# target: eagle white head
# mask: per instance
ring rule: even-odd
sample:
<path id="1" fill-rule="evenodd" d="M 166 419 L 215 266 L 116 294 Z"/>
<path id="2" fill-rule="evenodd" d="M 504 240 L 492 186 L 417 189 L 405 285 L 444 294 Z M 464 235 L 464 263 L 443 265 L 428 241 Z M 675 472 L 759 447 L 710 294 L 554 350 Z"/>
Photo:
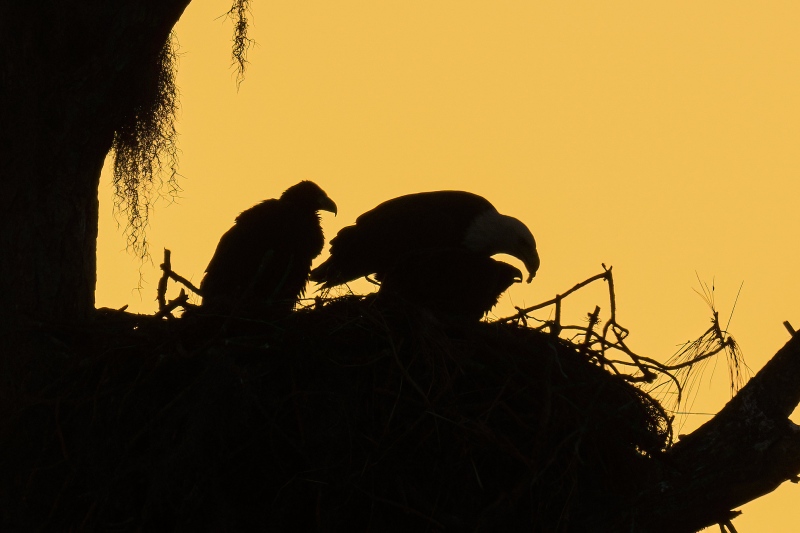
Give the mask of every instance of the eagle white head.
<path id="1" fill-rule="evenodd" d="M 538 270 L 540 262 L 534 237 L 526 225 L 514 217 L 503 215 L 494 210 L 489 210 L 478 216 L 467 229 L 463 243 L 465 247 L 473 251 L 490 255 L 502 253 L 510 255 L 522 261 L 528 272 L 527 282 L 530 283 Z"/>

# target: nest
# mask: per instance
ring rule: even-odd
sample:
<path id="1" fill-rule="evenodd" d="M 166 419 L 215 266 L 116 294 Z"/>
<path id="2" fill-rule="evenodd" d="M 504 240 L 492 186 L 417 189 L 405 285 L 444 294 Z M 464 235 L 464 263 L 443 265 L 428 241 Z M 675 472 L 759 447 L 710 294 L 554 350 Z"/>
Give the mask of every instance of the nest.
<path id="1" fill-rule="evenodd" d="M 414 308 L 379 309 L 371 297 L 349 296 L 320 301 L 280 322 L 230 321 L 197 316 L 173 320 L 108 311 L 86 327 L 35 328 L 6 335 L 6 363 L 0 445 L 3 476 L 0 494 L 3 529 L 135 531 L 141 529 L 307 531 L 568 531 L 613 530 L 625 523 L 627 501 L 666 467 L 662 452 L 671 444 L 671 421 L 660 405 L 627 376 L 613 372 L 600 350 L 512 320 L 492 323 L 451 323 Z"/>

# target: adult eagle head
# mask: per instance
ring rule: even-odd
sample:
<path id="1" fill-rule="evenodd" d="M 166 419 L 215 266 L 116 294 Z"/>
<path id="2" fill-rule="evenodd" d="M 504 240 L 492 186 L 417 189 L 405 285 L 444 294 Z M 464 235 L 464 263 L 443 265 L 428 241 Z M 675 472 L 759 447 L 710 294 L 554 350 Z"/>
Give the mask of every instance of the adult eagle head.
<path id="1" fill-rule="evenodd" d="M 242 212 L 236 219 L 235 225 L 223 235 L 208 266 L 200 288 L 203 299 L 201 308 L 207 313 L 241 317 L 278 318 L 290 312 L 296 302 L 304 293 L 312 261 L 321 251 L 324 245 L 324 237 L 320 224 L 318 210 L 337 212 L 336 205 L 319 186 L 310 181 L 303 181 L 285 190 L 279 199 L 266 200 Z"/>
<path id="2" fill-rule="evenodd" d="M 504 252 L 522 261 L 528 272 L 527 282 L 531 281 L 539 267 L 539 259 L 535 241 L 529 229 L 518 219 L 498 213 L 492 204 L 483 197 L 465 191 L 435 191 L 407 195 L 388 200 L 358 217 L 354 225 L 343 228 L 331 242 L 330 258 L 311 272 L 310 279 L 321 284 L 325 288 L 348 282 L 373 273 L 379 281 L 405 256 L 422 251 L 458 248 L 487 257 Z M 459 269 L 459 264 L 453 264 L 452 269 Z"/>
<path id="3" fill-rule="evenodd" d="M 496 210 L 492 209 L 486 211 L 475 218 L 471 225 L 467 228 L 463 242 L 464 247 L 476 253 L 490 256 L 501 253 L 510 255 L 522 261 L 528 273 L 527 283 L 530 283 L 535 275 L 540 265 L 540 261 L 537 250 L 535 240 L 530 230 L 519 220 L 513 217 L 500 214 Z"/>

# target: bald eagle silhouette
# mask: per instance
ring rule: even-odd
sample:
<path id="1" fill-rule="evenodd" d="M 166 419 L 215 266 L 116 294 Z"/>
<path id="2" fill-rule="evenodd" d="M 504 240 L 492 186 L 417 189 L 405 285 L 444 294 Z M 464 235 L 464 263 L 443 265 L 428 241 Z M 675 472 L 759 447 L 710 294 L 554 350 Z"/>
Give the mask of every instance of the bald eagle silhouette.
<path id="1" fill-rule="evenodd" d="M 209 314 L 255 318 L 275 318 L 287 315 L 304 293 L 312 261 L 322 251 L 324 240 L 318 210 L 337 212 L 336 205 L 319 186 L 310 181 L 302 181 L 284 191 L 279 199 L 266 200 L 241 213 L 236 219 L 234 226 L 223 235 L 208 266 L 200 287 L 202 298 L 201 310 Z"/>
<path id="2" fill-rule="evenodd" d="M 402 257 L 383 277 L 377 299 L 380 304 L 390 307 L 401 302 L 424 308 L 441 318 L 471 321 L 479 320 L 496 305 L 501 294 L 514 284 L 523 281 L 522 272 L 514 266 L 462 248 L 447 249 L 412 252 Z"/>
<path id="3" fill-rule="evenodd" d="M 534 277 L 540 263 L 534 238 L 529 229 L 518 219 L 500 214 L 489 201 L 478 195 L 462 191 L 433 191 L 406 195 L 389 200 L 358 217 L 355 224 L 344 228 L 331 240 L 330 257 L 311 272 L 310 279 L 327 288 L 373 274 L 379 281 L 403 259 L 405 265 L 409 265 L 408 255 L 422 252 L 451 249 L 462 250 L 487 258 L 496 254 L 508 254 L 522 261 L 528 272 L 528 283 Z M 449 266 L 453 274 L 458 271 L 459 265 L 457 261 Z"/>

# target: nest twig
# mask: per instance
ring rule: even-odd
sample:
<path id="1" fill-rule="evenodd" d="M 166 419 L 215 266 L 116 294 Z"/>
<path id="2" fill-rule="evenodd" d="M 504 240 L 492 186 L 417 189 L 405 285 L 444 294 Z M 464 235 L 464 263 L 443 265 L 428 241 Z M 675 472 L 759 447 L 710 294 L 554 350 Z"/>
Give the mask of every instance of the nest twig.
<path id="1" fill-rule="evenodd" d="M 719 315 L 714 307 L 713 288 L 702 285 L 704 292 L 703 297 L 712 310 L 712 325 L 696 340 L 686 344 L 666 364 L 636 353 L 625 343 L 630 331 L 617 322 L 614 282 L 612 268 L 602 264 L 603 272 L 590 277 L 551 299 L 528 308 L 517 308 L 517 313 L 498 321 L 502 323 L 514 322 L 527 327 L 529 319 L 541 322 L 537 330 L 547 329 L 553 336 L 558 336 L 564 331 L 574 332 L 573 339 L 582 337 L 581 352 L 597 364 L 610 370 L 631 383 L 656 384 L 651 390 L 670 385 L 676 389 L 676 408 L 684 398 L 684 390 L 694 374 L 692 370 L 697 364 L 705 362 L 723 351 L 727 356 L 732 394 L 743 385 L 746 366 L 741 352 L 732 336 L 720 326 Z M 599 332 L 595 329 L 599 323 L 600 306 L 589 314 L 587 325 L 562 325 L 561 320 L 562 301 L 568 296 L 600 279 L 608 284 L 610 316 Z M 531 313 L 549 307 L 554 307 L 554 318 L 550 320 L 538 320 Z M 622 353 L 626 358 L 614 358 L 613 353 Z"/>
<path id="2" fill-rule="evenodd" d="M 157 285 L 157 299 L 159 306 L 159 310 L 156 315 L 157 318 L 174 318 L 171 312 L 180 307 L 185 310 L 193 306 L 188 302 L 189 296 L 182 288 L 178 297 L 168 302 L 166 298 L 166 293 L 169 279 L 182 284 L 196 294 L 201 295 L 200 289 L 195 286 L 185 278 L 179 275 L 172 270 L 171 263 L 171 250 L 164 248 L 164 260 L 160 267 L 163 273 Z"/>

